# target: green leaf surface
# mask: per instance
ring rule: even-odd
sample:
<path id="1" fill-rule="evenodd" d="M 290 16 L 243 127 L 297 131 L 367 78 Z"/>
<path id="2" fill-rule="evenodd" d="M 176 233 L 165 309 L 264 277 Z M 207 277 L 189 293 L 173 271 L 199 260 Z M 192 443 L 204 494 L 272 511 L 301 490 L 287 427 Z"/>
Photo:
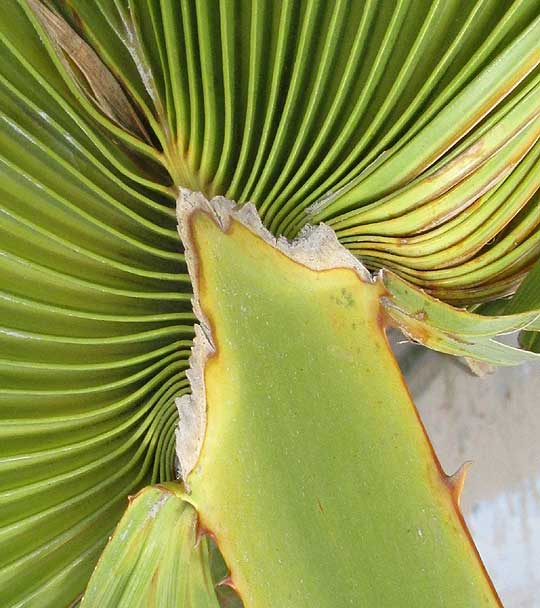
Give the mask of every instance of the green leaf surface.
<path id="1" fill-rule="evenodd" d="M 106 116 L 96 121 L 97 107 L 82 99 L 83 93 L 68 78 L 25 2 L 6 1 L 0 14 L 0 354 L 0 599 L 1 607 L 64 608 L 79 598 L 103 548 L 125 506 L 126 497 L 148 483 L 174 478 L 174 432 L 178 419 L 173 399 L 189 389 L 185 372 L 192 336 L 191 288 L 175 230 L 174 199 L 160 169 L 151 160 L 141 165 L 140 158 L 126 143 L 134 134 L 119 142 L 102 129 Z M 121 129 L 116 122 L 111 132 Z"/>
<path id="2" fill-rule="evenodd" d="M 192 396 L 180 400 L 179 456 L 201 524 L 212 532 L 230 570 L 230 576 L 246 608 L 276 606 L 291 608 L 349 606 L 367 607 L 424 606 L 480 607 L 500 605 L 469 537 L 457 505 L 463 475 L 449 478 L 441 471 L 388 344 L 381 323 L 382 284 L 373 282 L 345 255 L 330 231 L 321 228 L 290 247 L 262 232 L 251 211 L 236 212 L 219 199 L 209 204 L 189 195 L 180 202 L 179 219 L 197 297 L 196 304 L 204 329 L 197 339 L 192 360 Z M 201 427 L 182 417 L 184 411 L 199 412 L 204 419 L 204 438 L 193 451 Z"/>
<path id="3" fill-rule="evenodd" d="M 43 40 L 64 94 L 75 102 L 79 119 L 99 125 L 101 145 L 112 136 L 132 158 L 135 153 L 138 170 L 128 170 L 129 161 L 113 159 L 120 170 L 152 189 L 162 181 L 255 204 L 272 232 L 295 236 L 306 222 L 329 221 L 337 230 L 341 241 L 371 268 L 387 267 L 441 299 L 459 304 L 480 302 L 511 294 L 539 256 L 537 201 L 525 204 L 538 193 L 538 171 L 515 175 L 536 151 L 539 132 L 540 9 L 535 2 L 501 3 L 495 0 L 471 2 L 428 0 L 375 3 L 273 2 L 265 0 L 194 5 L 164 1 L 119 3 L 51 0 L 46 10 L 38 0 L 20 0 Z M 73 59 L 87 77 L 85 87 L 65 59 L 68 46 L 86 49 L 101 73 L 110 75 L 96 98 L 94 80 L 77 53 Z M 124 105 L 139 123 L 136 130 L 115 119 L 102 100 L 118 85 L 125 93 Z M 16 52 L 16 41 L 10 34 L 10 52 Z M 149 176 L 137 175 L 143 165 Z"/>

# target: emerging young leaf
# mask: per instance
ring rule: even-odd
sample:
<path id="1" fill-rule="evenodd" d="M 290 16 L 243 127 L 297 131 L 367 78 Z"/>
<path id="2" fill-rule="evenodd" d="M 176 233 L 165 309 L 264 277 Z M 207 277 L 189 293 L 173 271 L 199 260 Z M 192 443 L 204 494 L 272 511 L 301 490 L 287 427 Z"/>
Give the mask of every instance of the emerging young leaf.
<path id="1" fill-rule="evenodd" d="M 210 572 L 208 542 L 205 537 L 198 537 L 196 512 L 186 499 L 180 484 L 170 484 L 147 487 L 130 500 L 129 507 L 119 523 L 92 576 L 80 608 L 147 608 L 151 606 L 166 608 L 219 608 Z"/>

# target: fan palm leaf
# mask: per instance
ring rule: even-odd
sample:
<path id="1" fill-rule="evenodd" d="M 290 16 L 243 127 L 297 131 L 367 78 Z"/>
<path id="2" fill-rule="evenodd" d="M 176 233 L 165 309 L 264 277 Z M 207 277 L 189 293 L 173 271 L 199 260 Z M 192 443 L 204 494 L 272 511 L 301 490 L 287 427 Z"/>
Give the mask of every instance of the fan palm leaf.
<path id="1" fill-rule="evenodd" d="M 175 398 L 190 391 L 186 374 L 194 320 L 190 278 L 176 232 L 175 203 L 180 186 L 255 204 L 265 225 L 274 233 L 295 237 L 305 225 L 323 221 L 332 226 L 341 242 L 371 269 L 392 269 L 390 286 L 432 303 L 479 304 L 512 294 L 540 256 L 540 2 L 397 0 L 393 2 L 274 2 L 263 0 L 200 3 L 163 0 L 4 0 L 0 17 L 0 309 L 1 320 L 0 603 L 4 606 L 67 606 L 79 597 L 129 495 L 147 484 L 174 479 Z M 514 355 L 490 353 L 476 340 L 463 354 L 498 362 L 516 362 Z M 394 309 L 394 320 L 420 341 L 412 309 Z M 433 347 L 456 353 L 455 327 L 430 340 Z M 511 328 L 524 327 L 529 319 L 514 317 Z"/>

